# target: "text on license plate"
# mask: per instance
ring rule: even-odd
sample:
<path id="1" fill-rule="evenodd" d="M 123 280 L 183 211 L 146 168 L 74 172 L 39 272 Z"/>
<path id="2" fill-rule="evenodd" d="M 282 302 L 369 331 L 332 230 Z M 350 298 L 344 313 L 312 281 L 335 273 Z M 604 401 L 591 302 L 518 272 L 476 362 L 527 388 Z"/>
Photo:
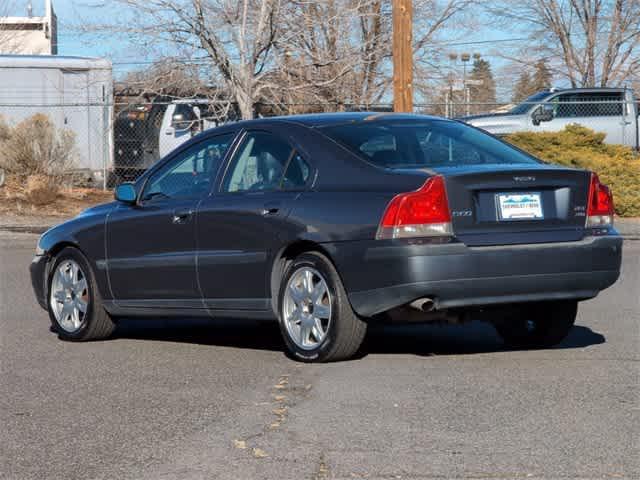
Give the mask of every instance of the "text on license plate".
<path id="1" fill-rule="evenodd" d="M 543 219 L 543 213 L 540 193 L 525 193 L 521 194 L 497 194 L 498 211 L 500 220 L 506 221 L 511 220 L 534 219 Z"/>

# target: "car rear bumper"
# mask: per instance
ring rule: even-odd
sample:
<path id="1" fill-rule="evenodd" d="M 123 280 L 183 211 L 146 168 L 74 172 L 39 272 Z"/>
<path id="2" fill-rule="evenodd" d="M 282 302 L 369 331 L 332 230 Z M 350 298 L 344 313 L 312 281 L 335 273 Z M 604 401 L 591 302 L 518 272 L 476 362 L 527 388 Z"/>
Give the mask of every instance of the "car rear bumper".
<path id="1" fill-rule="evenodd" d="M 30 265 L 31 282 L 37 301 L 43 309 L 47 309 L 46 292 L 45 290 L 48 258 L 46 255 L 39 255 L 34 257 Z"/>
<path id="2" fill-rule="evenodd" d="M 623 239 L 616 234 L 599 237 L 589 237 L 577 242 L 481 247 L 468 247 L 461 243 L 426 244 L 417 242 L 379 241 L 330 243 L 325 246 L 334 260 L 345 285 L 353 307 L 359 315 L 371 316 L 408 303 L 419 298 L 428 297 L 434 300 L 436 309 L 563 299 L 586 299 L 594 297 L 602 290 L 612 285 L 619 277 Z"/>

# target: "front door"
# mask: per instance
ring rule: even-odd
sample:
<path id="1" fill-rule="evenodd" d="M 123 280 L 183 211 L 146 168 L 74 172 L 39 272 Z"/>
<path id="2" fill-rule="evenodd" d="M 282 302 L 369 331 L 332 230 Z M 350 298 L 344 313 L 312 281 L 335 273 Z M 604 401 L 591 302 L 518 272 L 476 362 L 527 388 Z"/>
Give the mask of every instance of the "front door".
<path id="1" fill-rule="evenodd" d="M 212 183 L 234 135 L 230 134 L 206 139 L 186 149 L 181 150 L 149 176 L 137 206 L 120 205 L 109 217 L 107 228 L 107 255 L 110 284 L 114 298 L 118 304 L 129 306 L 202 307 L 201 298 L 197 283 L 196 266 L 196 214 L 198 203 L 210 192 Z"/>
<path id="2" fill-rule="evenodd" d="M 286 139 L 271 132 L 263 131 L 248 131 L 242 140 L 231 161 L 217 193 L 203 200 L 199 208 L 197 231 L 199 244 L 198 263 L 199 282 L 206 307 L 215 312 L 270 309 L 270 267 L 276 254 L 288 240 L 288 232 L 293 231 L 288 223 L 288 215 L 294 200 L 306 188 L 311 176 L 310 166 Z"/>

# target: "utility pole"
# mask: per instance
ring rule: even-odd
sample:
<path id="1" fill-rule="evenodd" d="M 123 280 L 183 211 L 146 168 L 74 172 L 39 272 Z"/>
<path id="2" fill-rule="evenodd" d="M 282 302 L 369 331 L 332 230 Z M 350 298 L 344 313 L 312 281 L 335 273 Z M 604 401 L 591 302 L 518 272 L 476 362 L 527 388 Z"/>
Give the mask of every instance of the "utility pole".
<path id="1" fill-rule="evenodd" d="M 394 112 L 413 112 L 413 59 L 412 38 L 413 16 L 412 0 L 392 0 L 393 8 L 393 55 L 394 73 L 393 77 L 394 93 Z"/>
<path id="2" fill-rule="evenodd" d="M 465 112 L 466 116 L 470 116 L 469 106 L 470 100 L 469 89 L 467 83 L 467 63 L 471 60 L 471 55 L 468 53 L 461 53 L 461 60 L 463 64 L 463 88 L 465 108 Z"/>

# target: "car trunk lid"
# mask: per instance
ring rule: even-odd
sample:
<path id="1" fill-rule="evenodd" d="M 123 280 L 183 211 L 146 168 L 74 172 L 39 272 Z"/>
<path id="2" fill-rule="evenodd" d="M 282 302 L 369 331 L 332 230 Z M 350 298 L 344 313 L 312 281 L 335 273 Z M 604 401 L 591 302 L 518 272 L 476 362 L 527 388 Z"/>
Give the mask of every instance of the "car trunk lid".
<path id="1" fill-rule="evenodd" d="M 445 180 L 454 235 L 466 244 L 472 246 L 575 241 L 583 238 L 590 177 L 590 172 L 546 165 L 536 166 L 496 165 L 481 166 L 433 168 L 433 172 L 442 175 Z"/>

